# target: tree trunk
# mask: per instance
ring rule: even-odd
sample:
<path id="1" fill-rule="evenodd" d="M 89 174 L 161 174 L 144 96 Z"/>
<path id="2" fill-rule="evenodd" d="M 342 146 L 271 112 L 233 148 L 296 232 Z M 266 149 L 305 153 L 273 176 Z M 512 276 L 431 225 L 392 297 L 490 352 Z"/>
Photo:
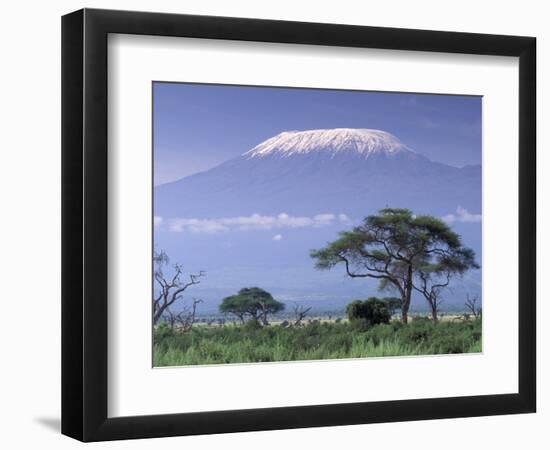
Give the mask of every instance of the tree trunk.
<path id="1" fill-rule="evenodd" d="M 159 307 L 159 308 L 155 314 L 154 312 L 153 319 L 153 325 L 156 325 L 159 320 L 166 309 L 167 307 L 167 305 L 166 305 Z"/>
<path id="2" fill-rule="evenodd" d="M 267 316 L 268 312 L 267 308 L 265 304 L 262 303 L 260 304 L 261 308 L 261 312 L 260 310 L 257 319 L 263 326 L 268 326 L 269 324 L 267 320 Z"/>
<path id="3" fill-rule="evenodd" d="M 437 322 L 438 320 L 438 315 L 437 306 L 436 306 L 432 304 L 431 306 L 432 314 L 432 318 L 434 322 Z"/>
<path id="4" fill-rule="evenodd" d="M 405 304 L 403 301 L 402 314 L 402 322 L 403 324 L 407 324 L 408 322 L 408 308 L 409 307 L 405 308 Z"/>
<path id="5" fill-rule="evenodd" d="M 402 300 L 402 322 L 407 325 L 408 322 L 408 314 L 410 306 L 411 300 L 411 296 L 413 287 L 412 280 L 412 265 L 409 265 L 407 271 L 407 278 L 405 282 L 404 290 L 404 294 Z"/>

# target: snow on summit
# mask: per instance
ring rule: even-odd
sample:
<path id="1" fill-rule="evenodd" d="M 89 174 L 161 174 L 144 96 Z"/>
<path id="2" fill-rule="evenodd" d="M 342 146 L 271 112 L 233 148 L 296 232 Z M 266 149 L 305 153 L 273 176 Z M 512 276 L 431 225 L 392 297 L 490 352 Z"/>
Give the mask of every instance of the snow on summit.
<path id="1" fill-rule="evenodd" d="M 281 133 L 261 143 L 244 154 L 247 158 L 254 158 L 277 154 L 284 157 L 295 155 L 303 155 L 315 152 L 329 152 L 333 155 L 342 152 L 355 152 L 366 157 L 372 154 L 379 153 L 392 154 L 402 152 L 413 152 L 397 138 L 391 134 L 384 131 L 372 129 L 361 129 L 339 128 L 337 129 L 325 129 L 301 131 L 290 131 Z"/>

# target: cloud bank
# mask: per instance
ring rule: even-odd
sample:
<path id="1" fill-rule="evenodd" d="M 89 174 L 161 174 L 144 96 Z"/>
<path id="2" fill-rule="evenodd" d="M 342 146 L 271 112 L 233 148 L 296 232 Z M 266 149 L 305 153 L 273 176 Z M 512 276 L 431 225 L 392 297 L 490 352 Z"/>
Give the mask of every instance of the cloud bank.
<path id="1" fill-rule="evenodd" d="M 461 223 L 477 223 L 481 222 L 482 218 L 482 214 L 472 214 L 466 209 L 460 206 L 458 206 L 455 213 L 446 215 L 441 218 L 448 223 L 460 222 Z"/>
<path id="2" fill-rule="evenodd" d="M 313 216 L 292 216 L 284 213 L 273 216 L 254 214 L 247 216 L 228 217 L 213 219 L 187 218 L 178 218 L 170 220 L 169 231 L 176 232 L 207 233 L 212 234 L 233 231 L 267 230 L 291 228 L 321 227 L 341 223 L 349 223 L 350 220 L 346 214 L 338 214 L 326 213 Z"/>

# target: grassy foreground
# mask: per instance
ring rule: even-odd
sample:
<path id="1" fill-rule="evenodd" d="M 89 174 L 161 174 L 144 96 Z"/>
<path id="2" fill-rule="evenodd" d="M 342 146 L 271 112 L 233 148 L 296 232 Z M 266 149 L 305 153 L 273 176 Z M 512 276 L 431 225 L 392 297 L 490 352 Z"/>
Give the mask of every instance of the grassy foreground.
<path id="1" fill-rule="evenodd" d="M 422 318 L 416 318 L 406 325 L 396 321 L 390 323 L 371 326 L 366 322 L 360 321 L 337 323 L 314 323 L 298 328 L 286 328 L 276 325 L 260 327 L 251 321 L 242 326 L 231 325 L 219 328 L 207 327 L 196 327 L 185 333 L 174 331 L 163 324 L 154 330 L 154 348 L 153 355 L 155 367 L 165 366 L 309 360 L 395 356 L 420 355 L 481 352 L 481 319 L 437 322 Z"/>

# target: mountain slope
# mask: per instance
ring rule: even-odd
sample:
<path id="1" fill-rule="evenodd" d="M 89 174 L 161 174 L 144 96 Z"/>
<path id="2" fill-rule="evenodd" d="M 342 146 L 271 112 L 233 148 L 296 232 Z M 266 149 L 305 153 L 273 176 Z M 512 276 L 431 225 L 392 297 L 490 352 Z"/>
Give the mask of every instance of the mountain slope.
<path id="1" fill-rule="evenodd" d="M 258 213 L 316 214 L 334 210 L 355 216 L 372 212 L 384 206 L 403 207 L 434 214 L 444 214 L 452 211 L 459 205 L 471 210 L 480 211 L 481 168 L 477 165 L 462 169 L 431 161 L 407 147 L 391 134 L 378 130 L 335 129 L 282 133 L 262 143 L 240 156 L 204 172 L 155 188 L 155 214 L 170 217 L 189 217 L 193 216 L 214 217 Z"/>

